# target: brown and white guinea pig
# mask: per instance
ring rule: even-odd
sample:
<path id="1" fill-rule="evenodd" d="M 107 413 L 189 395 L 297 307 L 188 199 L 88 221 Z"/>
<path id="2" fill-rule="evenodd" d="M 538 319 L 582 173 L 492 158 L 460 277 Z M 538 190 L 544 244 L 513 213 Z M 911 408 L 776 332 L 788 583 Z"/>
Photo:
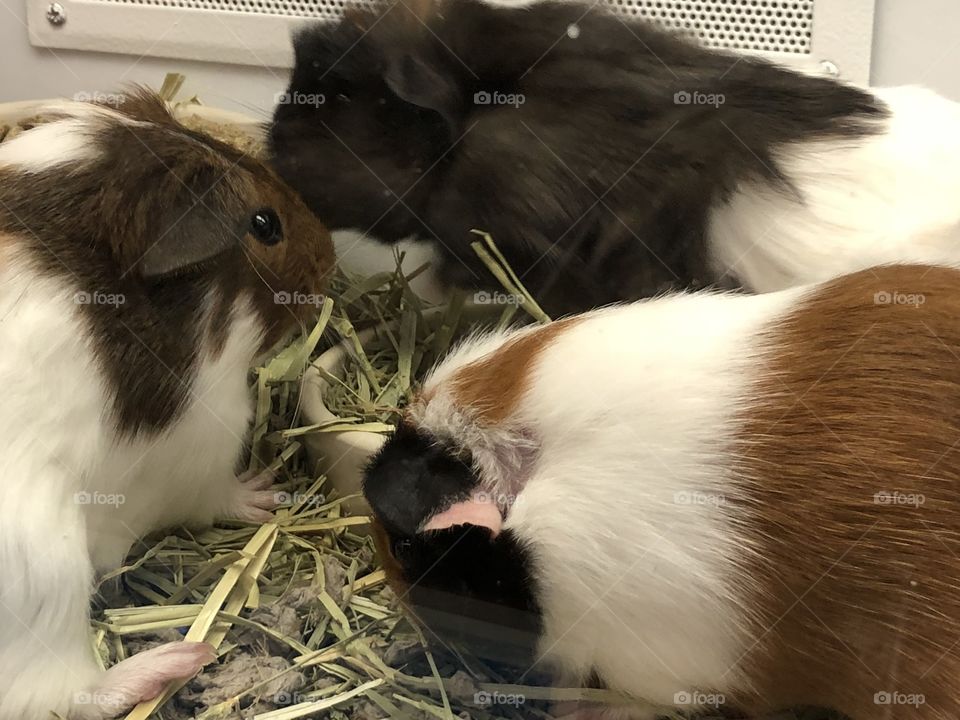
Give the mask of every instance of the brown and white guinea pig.
<path id="1" fill-rule="evenodd" d="M 51 107 L 53 120 L 0 145 L 0 379 L 5 389 L 0 417 L 0 662 L 0 720 L 46 720 L 52 711 L 72 720 L 107 718 L 161 692 L 168 681 L 193 675 L 215 656 L 208 645 L 175 642 L 122 661 L 104 673 L 98 667 L 89 637 L 88 614 L 96 573 L 117 567 L 133 543 L 148 531 L 180 523 L 208 523 L 217 518 L 269 520 L 273 502 L 269 476 L 244 481 L 234 474 L 253 409 L 246 379 L 251 361 L 286 332 L 307 321 L 315 306 L 275 303 L 275 293 L 321 293 L 334 258 L 328 232 L 290 188 L 260 162 L 174 121 L 159 98 L 140 90 L 114 108 L 75 102 Z"/>
<path id="2" fill-rule="evenodd" d="M 595 676 L 604 686 L 663 708 L 690 710 L 721 699 L 751 714 L 800 705 L 834 707 L 855 720 L 879 717 L 944 720 L 960 717 L 960 453 L 960 270 L 920 265 L 879 267 L 818 284 L 764 295 L 682 294 L 597 311 L 550 324 L 470 339 L 438 365 L 408 409 L 396 434 L 372 462 L 363 488 L 380 524 L 380 545 L 397 591 L 446 641 L 499 627 L 500 636 L 534 637 L 533 663 L 549 664 L 574 683 Z M 496 613 L 498 603 L 508 608 L 502 623 Z M 641 709 L 623 717 L 648 717 Z"/>
<path id="3" fill-rule="evenodd" d="M 490 232 L 514 269 L 550 313 L 558 315 L 661 293 L 664 289 L 715 285 L 764 292 L 813 282 L 881 263 L 960 261 L 960 250 L 950 233 L 960 224 L 960 106 L 921 88 L 860 89 L 829 78 L 804 75 L 758 59 L 704 48 L 642 20 L 616 17 L 596 3 L 554 2 L 499 6 L 477 0 L 403 1 L 307 29 L 295 38 L 296 61 L 288 90 L 275 110 L 270 142 L 274 165 L 334 230 L 349 228 L 390 243 L 412 235 L 432 242 L 440 256 L 439 280 L 471 288 L 500 288 L 470 247 L 473 227 Z M 343 263 L 352 263 L 353 245 L 370 252 L 354 234 L 341 248 Z"/>

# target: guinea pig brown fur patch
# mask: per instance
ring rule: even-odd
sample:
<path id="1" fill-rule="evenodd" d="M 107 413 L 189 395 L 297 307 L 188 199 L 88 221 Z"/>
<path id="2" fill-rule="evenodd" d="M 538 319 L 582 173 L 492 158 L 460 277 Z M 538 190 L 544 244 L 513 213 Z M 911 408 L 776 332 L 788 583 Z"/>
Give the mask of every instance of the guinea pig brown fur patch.
<path id="1" fill-rule="evenodd" d="M 238 316 L 254 316 L 261 352 L 316 313 L 335 259 L 329 231 L 269 167 L 231 146 L 180 124 L 156 95 L 140 89 L 128 94 L 115 109 L 74 102 L 56 110 L 48 128 L 78 152 L 33 168 L 14 162 L 0 164 L 0 232 L 15 236 L 32 265 L 40 274 L 70 284 L 81 294 L 123 298 L 120 304 L 85 303 L 78 306 L 116 398 L 118 427 L 129 434 L 166 427 L 183 408 L 201 357 L 219 357 Z M 256 238 L 254 220 L 265 219 L 274 232 Z M 3 148 L 29 142 L 43 128 L 24 133 Z"/>
<path id="2" fill-rule="evenodd" d="M 748 545 L 754 548 L 743 574 L 753 586 L 744 589 L 757 611 L 752 615 L 752 644 L 736 668 L 753 681 L 752 692 L 737 699 L 749 710 L 812 702 L 839 709 L 856 720 L 900 718 L 939 720 L 960 718 L 960 271 L 943 268 L 903 266 L 866 270 L 823 285 L 770 333 L 765 372 L 755 386 L 756 403 L 743 412 L 736 453 L 741 461 L 734 474 L 747 488 L 749 503 L 735 510 L 750 518 L 742 524 Z"/>
<path id="3" fill-rule="evenodd" d="M 525 333 L 503 346 L 494 354 L 475 361 L 458 370 L 450 382 L 453 399 L 458 406 L 470 409 L 476 422 L 480 425 L 495 425 L 510 417 L 529 386 L 534 365 L 540 354 L 561 334 L 572 328 L 579 321 L 575 316 L 553 322 Z"/>

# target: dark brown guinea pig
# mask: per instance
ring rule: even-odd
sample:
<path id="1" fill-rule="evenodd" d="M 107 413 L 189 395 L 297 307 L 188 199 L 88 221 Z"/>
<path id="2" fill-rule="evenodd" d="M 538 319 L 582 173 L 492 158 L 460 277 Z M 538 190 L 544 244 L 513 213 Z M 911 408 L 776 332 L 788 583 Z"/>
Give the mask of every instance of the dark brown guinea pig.
<path id="1" fill-rule="evenodd" d="M 74 720 L 103 720 L 162 693 L 169 683 L 187 679 L 217 656 L 207 644 L 171 642 L 121 661 L 104 672 L 93 652 L 89 622 L 90 595 L 99 574 L 119 567 L 132 544 L 150 531 L 183 523 L 206 524 L 220 518 L 267 522 L 275 505 L 271 476 L 236 476 L 254 409 L 247 376 L 253 360 L 285 334 L 311 321 L 335 260 L 328 232 L 287 185 L 258 160 L 176 121 L 157 96 L 138 90 L 114 107 L 82 103 L 60 103 L 43 111 L 51 120 L 0 144 L 0 379 L 6 390 L 0 413 L 0 560 L 0 720 L 44 720 L 54 714 Z"/>
<path id="2" fill-rule="evenodd" d="M 853 720 L 954 720 L 960 716 L 960 395 L 960 268 L 903 265 L 872 268 L 818 284 L 762 295 L 689 293 L 608 308 L 536 327 L 472 337 L 441 362 L 406 410 L 401 425 L 369 467 L 363 489 L 380 525 L 380 543 L 397 590 L 444 640 L 470 640 L 475 628 L 500 622 L 499 634 L 510 635 L 514 610 L 527 612 L 526 632 L 536 632 L 533 666 L 552 666 L 566 683 L 599 682 L 635 702 L 635 707 L 601 710 L 593 717 L 641 719 L 728 707 L 755 718 L 802 705 L 835 708 Z"/>
<path id="3" fill-rule="evenodd" d="M 351 229 L 389 244 L 411 235 L 433 244 L 439 257 L 439 281 L 472 289 L 497 290 L 501 287 L 471 249 L 471 228 L 489 232 L 524 283 L 552 317 L 661 293 L 667 289 L 725 285 L 762 293 L 812 282 L 874 265 L 899 262 L 960 262 L 954 234 L 960 226 L 960 144 L 956 140 L 960 105 L 917 87 L 868 89 L 791 70 L 755 57 L 705 48 L 640 18 L 615 15 L 601 2 L 496 3 L 479 0 L 401 0 L 307 28 L 294 38 L 296 60 L 287 93 L 279 99 L 270 134 L 271 161 L 333 230 Z"/>

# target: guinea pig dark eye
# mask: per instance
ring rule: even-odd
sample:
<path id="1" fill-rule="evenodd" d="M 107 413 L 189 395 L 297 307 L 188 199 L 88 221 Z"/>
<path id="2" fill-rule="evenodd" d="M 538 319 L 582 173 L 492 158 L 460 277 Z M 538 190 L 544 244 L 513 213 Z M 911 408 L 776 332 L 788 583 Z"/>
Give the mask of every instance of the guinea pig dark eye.
<path id="1" fill-rule="evenodd" d="M 274 245 L 280 242 L 283 238 L 283 231 L 282 224 L 278 215 L 272 208 L 263 208 L 255 211 L 251 217 L 250 224 L 250 232 L 257 240 L 265 245 Z"/>

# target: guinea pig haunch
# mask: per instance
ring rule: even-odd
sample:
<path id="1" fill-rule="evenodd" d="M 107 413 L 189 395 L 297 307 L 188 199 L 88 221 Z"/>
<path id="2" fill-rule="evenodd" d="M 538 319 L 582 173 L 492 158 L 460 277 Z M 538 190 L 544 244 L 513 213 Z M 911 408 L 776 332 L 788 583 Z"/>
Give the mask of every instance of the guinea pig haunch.
<path id="1" fill-rule="evenodd" d="M 284 335 L 312 319 L 334 259 L 329 233 L 291 190 L 261 162 L 175 121 L 160 98 L 141 90 L 127 94 L 117 107 L 65 102 L 49 108 L 50 120 L 0 145 L 0 381 L 5 389 L 0 418 L 0 575 L 0 720 L 45 720 L 55 713 L 70 720 L 104 720 L 162 692 L 170 681 L 189 678 L 217 655 L 208 645 L 183 642 L 164 645 L 119 662 L 104 673 L 92 653 L 88 609 L 97 576 L 120 565 L 134 541 L 151 531 L 180 524 L 210 524 L 215 518 L 268 521 L 276 501 L 270 474 L 236 476 L 253 409 L 247 374 L 254 358 Z"/>
<path id="2" fill-rule="evenodd" d="M 469 598 L 491 600 L 506 577 L 528 589 L 540 623 L 536 659 L 577 683 L 596 677 L 603 686 L 659 707 L 690 712 L 724 702 L 753 717 L 799 705 L 834 707 L 854 720 L 870 720 L 888 709 L 892 718 L 943 720 L 960 716 L 960 658 L 950 650 L 960 643 L 960 455 L 960 269 L 926 266 L 885 266 L 790 290 L 755 296 L 709 293 L 684 294 L 600 310 L 554 325 L 469 339 L 429 376 L 388 456 L 418 455 L 410 434 L 435 438 L 460 457 L 471 458 L 475 446 L 494 464 L 503 436 L 530 437 L 537 447 L 524 461 L 499 534 L 471 525 L 400 535 L 384 524 L 379 541 L 394 585 L 415 605 L 425 564 L 453 551 L 455 533 L 468 531 L 473 562 L 447 566 L 439 581 L 426 572 L 429 589 L 467 596 L 456 606 L 469 613 Z M 472 462 L 474 486 L 418 507 L 414 498 L 433 478 L 407 484 L 405 496 L 386 494 L 395 467 L 387 460 L 376 465 L 379 480 L 364 489 L 380 520 L 401 512 L 391 504 L 406 502 L 412 528 L 477 492 L 495 492 L 513 471 Z M 649 706 L 639 707 L 629 717 L 650 719 Z M 504 558 L 505 541 L 522 551 Z M 479 563 L 485 552 L 501 571 Z"/>
<path id="3" fill-rule="evenodd" d="M 960 106 L 921 88 L 866 89 L 789 70 L 757 58 L 708 49 L 637 18 L 619 18 L 595 3 L 546 1 L 513 6 L 474 0 L 444 0 L 417 4 L 395 2 L 306 29 L 294 39 L 296 59 L 286 101 L 277 105 L 270 134 L 271 157 L 279 171 L 335 229 L 351 229 L 391 243 L 411 235 L 433 242 L 440 257 L 439 275 L 447 284 L 497 290 L 499 285 L 471 249 L 472 229 L 488 231 L 525 285 L 552 316 L 657 294 L 669 288 L 742 286 L 755 292 L 781 289 L 888 262 L 960 262 L 953 234 L 960 225 Z"/>

